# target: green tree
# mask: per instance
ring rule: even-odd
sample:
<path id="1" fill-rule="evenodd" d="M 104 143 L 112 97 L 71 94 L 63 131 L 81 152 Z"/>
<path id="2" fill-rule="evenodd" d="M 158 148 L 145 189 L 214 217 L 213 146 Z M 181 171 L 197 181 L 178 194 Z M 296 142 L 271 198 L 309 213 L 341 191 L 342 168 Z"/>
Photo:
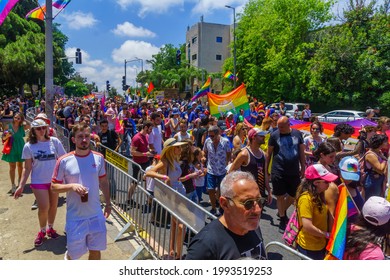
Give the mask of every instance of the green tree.
<path id="1" fill-rule="evenodd" d="M 291 100 L 298 99 L 305 89 L 305 82 L 302 78 L 302 73 L 306 67 L 306 51 L 313 45 L 308 39 L 309 33 L 322 27 L 331 18 L 330 9 L 332 1 L 320 0 L 249 0 L 243 12 L 239 17 L 239 23 L 236 29 L 237 66 L 236 71 L 239 75 L 239 82 L 244 81 L 247 86 L 249 94 L 270 101 L 278 100 L 284 98 Z"/>

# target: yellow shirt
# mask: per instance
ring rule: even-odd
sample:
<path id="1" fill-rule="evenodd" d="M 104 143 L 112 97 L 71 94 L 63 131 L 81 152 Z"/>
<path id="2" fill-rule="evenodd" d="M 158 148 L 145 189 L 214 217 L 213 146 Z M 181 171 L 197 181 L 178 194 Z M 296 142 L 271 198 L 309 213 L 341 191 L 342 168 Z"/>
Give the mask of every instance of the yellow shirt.
<path id="1" fill-rule="evenodd" d="M 302 225 L 302 218 L 311 219 L 314 226 L 323 231 L 328 231 L 327 214 L 328 210 L 326 204 L 323 204 L 322 210 L 320 213 L 316 204 L 312 200 L 312 195 L 305 191 L 299 198 L 298 203 L 298 209 L 299 223 L 301 227 Z M 297 243 L 303 248 L 307 250 L 318 251 L 324 249 L 326 246 L 326 238 L 314 236 L 305 231 L 302 227 L 298 235 L 297 239 Z"/>

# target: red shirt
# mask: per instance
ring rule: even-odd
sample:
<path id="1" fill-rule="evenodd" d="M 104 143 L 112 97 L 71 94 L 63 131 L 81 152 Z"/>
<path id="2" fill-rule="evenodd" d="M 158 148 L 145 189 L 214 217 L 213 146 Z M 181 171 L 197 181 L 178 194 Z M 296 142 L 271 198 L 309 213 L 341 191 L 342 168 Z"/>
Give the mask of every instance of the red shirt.
<path id="1" fill-rule="evenodd" d="M 148 152 L 149 148 L 149 140 L 148 142 L 149 135 L 144 135 L 139 132 L 132 138 L 131 146 L 137 148 L 136 150 L 140 152 L 144 153 Z M 146 156 L 133 156 L 133 158 L 134 162 L 139 163 L 145 163 L 149 161 L 149 158 Z"/>

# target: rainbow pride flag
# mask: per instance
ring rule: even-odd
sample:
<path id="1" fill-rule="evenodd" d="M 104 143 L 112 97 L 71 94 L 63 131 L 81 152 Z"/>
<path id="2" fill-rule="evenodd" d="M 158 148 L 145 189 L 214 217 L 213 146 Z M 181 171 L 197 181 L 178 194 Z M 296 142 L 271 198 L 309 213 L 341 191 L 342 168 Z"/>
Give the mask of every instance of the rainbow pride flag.
<path id="1" fill-rule="evenodd" d="M 0 0 L 0 26 L 4 21 L 6 17 L 7 17 L 9 13 L 19 0 Z"/>
<path id="2" fill-rule="evenodd" d="M 343 184 L 338 187 L 339 189 L 339 197 L 335 211 L 335 219 L 327 247 L 326 248 L 328 252 L 327 257 L 326 255 L 325 260 L 336 260 L 334 259 L 342 260 L 344 254 L 346 242 L 347 234 L 347 218 L 359 212 L 352 200 L 349 194 L 346 186 Z"/>
<path id="3" fill-rule="evenodd" d="M 91 94 L 84 96 L 83 97 L 84 100 L 93 100 L 95 97 L 95 95 L 91 93 Z"/>
<path id="4" fill-rule="evenodd" d="M 192 101 L 193 101 L 199 98 L 208 94 L 209 92 L 210 94 L 211 77 L 208 77 L 207 81 L 205 83 L 202 87 L 194 96 L 191 100 Z"/>
<path id="5" fill-rule="evenodd" d="M 246 118 L 250 117 L 250 109 L 245 85 L 241 83 L 241 85 L 229 93 L 223 95 L 219 95 L 208 93 L 208 99 L 210 110 L 210 114 L 214 116 L 219 117 L 221 114 L 226 115 L 227 112 L 231 112 L 235 115 L 238 115 L 240 109 L 244 109 L 244 117 Z"/>
<path id="6" fill-rule="evenodd" d="M 327 137 L 331 137 L 334 133 L 334 129 L 336 125 L 336 124 L 331 123 L 321 122 L 322 125 L 324 130 L 323 132 Z M 291 127 L 307 133 L 310 134 L 310 122 L 301 122 L 303 123 L 296 124 L 291 126 Z M 351 138 L 356 139 L 358 138 L 359 134 L 359 129 L 361 128 L 355 127 L 354 126 L 355 130 L 354 134 L 351 135 Z"/>
<path id="7" fill-rule="evenodd" d="M 72 1 L 70 0 L 56 0 L 58 1 L 53 2 L 52 6 L 58 9 L 63 9 Z"/>
<path id="8" fill-rule="evenodd" d="M 237 77 L 229 70 L 225 73 L 224 78 L 225 78 L 233 80 L 236 79 L 237 81 Z"/>
<path id="9" fill-rule="evenodd" d="M 38 19 L 43 21 L 45 16 L 46 11 L 46 7 L 44 4 L 42 7 L 38 7 L 34 9 L 27 13 L 28 14 L 24 17 L 27 19 Z"/>

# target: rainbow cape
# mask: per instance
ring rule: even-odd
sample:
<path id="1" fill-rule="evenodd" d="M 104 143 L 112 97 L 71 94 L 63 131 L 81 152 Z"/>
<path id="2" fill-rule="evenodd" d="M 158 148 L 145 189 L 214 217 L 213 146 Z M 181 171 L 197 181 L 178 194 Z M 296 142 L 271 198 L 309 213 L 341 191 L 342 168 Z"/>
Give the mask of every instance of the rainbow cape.
<path id="1" fill-rule="evenodd" d="M 229 70 L 225 73 L 224 78 L 225 78 L 233 80 L 236 79 L 237 81 L 237 77 Z"/>
<path id="2" fill-rule="evenodd" d="M 4 21 L 6 17 L 7 17 L 9 13 L 19 0 L 0 0 L 0 26 Z"/>
<path id="3" fill-rule="evenodd" d="M 330 236 L 329 241 L 326 248 L 328 252 L 327 257 L 326 255 L 325 260 L 336 260 L 334 259 L 342 260 L 344 254 L 347 236 L 347 218 L 357 213 L 358 211 L 348 192 L 347 187 L 342 183 L 339 187 L 339 196 L 337 204 L 335 211 L 335 218 L 332 230 Z"/>
<path id="4" fill-rule="evenodd" d="M 205 83 L 202 87 L 194 96 L 191 100 L 192 101 L 193 101 L 203 96 L 207 95 L 210 91 L 211 77 L 208 77 L 207 81 Z"/>
<path id="5" fill-rule="evenodd" d="M 244 109 L 244 117 L 247 118 L 250 116 L 250 109 L 248 99 L 246 92 L 246 88 L 244 84 L 241 85 L 229 93 L 222 95 L 218 95 L 210 93 L 208 95 L 208 99 L 210 110 L 210 114 L 218 118 L 222 114 L 226 115 L 227 112 L 231 112 L 235 115 L 238 115 L 240 109 Z"/>
<path id="6" fill-rule="evenodd" d="M 38 19 L 43 21 L 45 16 L 46 11 L 46 7 L 44 4 L 42 7 L 38 7 L 34 9 L 27 13 L 28 14 L 24 17 L 27 19 Z"/>

